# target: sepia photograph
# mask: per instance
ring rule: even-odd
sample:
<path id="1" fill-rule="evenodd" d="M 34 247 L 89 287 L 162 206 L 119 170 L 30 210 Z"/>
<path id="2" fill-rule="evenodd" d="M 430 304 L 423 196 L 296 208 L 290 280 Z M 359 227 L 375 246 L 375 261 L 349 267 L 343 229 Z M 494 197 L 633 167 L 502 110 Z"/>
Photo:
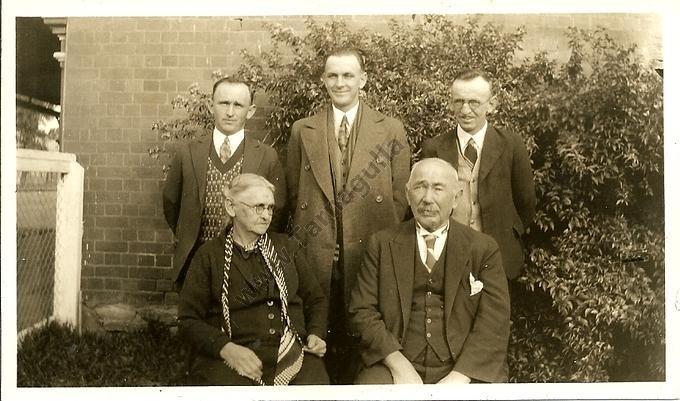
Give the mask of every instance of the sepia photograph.
<path id="1" fill-rule="evenodd" d="M 2 11 L 2 398 L 263 399 L 679 399 L 677 341 L 680 307 L 673 205 L 678 197 L 668 177 L 676 158 L 678 78 L 676 30 L 680 8 L 665 2 L 540 7 L 538 2 L 487 1 L 475 6 L 459 2 L 318 4 L 262 2 L 237 6 L 206 1 L 189 4 L 125 1 L 118 5 L 70 0 L 61 5 L 10 1 Z"/>

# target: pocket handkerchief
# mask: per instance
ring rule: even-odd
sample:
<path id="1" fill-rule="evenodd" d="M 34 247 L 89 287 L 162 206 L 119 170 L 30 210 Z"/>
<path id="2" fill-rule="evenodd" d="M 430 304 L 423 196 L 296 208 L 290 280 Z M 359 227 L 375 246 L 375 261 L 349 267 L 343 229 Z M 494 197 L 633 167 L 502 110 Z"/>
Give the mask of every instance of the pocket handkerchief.
<path id="1" fill-rule="evenodd" d="M 476 295 L 478 293 L 483 289 L 483 283 L 480 281 L 475 279 L 471 272 L 469 278 L 470 288 L 471 286 L 470 296 Z"/>

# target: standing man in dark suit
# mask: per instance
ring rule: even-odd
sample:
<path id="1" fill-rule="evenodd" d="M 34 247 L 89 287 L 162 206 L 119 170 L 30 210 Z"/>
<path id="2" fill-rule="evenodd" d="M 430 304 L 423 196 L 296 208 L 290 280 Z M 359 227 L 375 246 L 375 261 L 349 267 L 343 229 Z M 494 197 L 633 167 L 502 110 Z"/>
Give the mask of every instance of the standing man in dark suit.
<path id="1" fill-rule="evenodd" d="M 463 195 L 453 215 L 455 220 L 474 229 L 491 235 L 498 243 L 501 251 L 503 265 L 508 279 L 515 279 L 521 272 L 524 265 L 524 255 L 522 236 L 531 224 L 535 214 L 536 201 L 532 170 L 525 144 L 520 136 L 510 131 L 489 125 L 486 118 L 487 114 L 493 111 L 497 104 L 491 79 L 483 70 L 463 70 L 454 77 L 451 90 L 451 105 L 458 124 L 454 132 L 443 134 L 425 141 L 422 146 L 422 157 L 439 157 L 449 162 L 457 169 L 459 182 L 463 189 Z"/>
<path id="2" fill-rule="evenodd" d="M 394 225 L 404 218 L 407 208 L 403 188 L 408 176 L 410 161 L 410 151 L 403 126 L 398 120 L 386 116 L 368 107 L 358 96 L 367 79 L 362 55 L 356 49 L 341 49 L 327 57 L 322 79 L 333 104 L 316 115 L 296 121 L 293 125 L 288 147 L 286 170 L 293 221 L 291 234 L 304 250 L 330 303 L 327 366 L 332 383 L 341 384 L 351 383 L 356 372 L 357 360 L 355 348 L 356 342 L 346 328 L 346 301 L 360 263 L 360 258 L 370 234 L 380 229 Z"/>
<path id="3" fill-rule="evenodd" d="M 349 309 L 351 328 L 361 334 L 361 352 L 363 368 L 356 380 L 356 384 L 420 384 L 486 382 L 507 381 L 507 366 L 505 362 L 510 328 L 510 309 L 508 289 L 497 244 L 491 237 L 458 223 L 449 216 L 459 203 L 461 192 L 455 168 L 439 158 L 428 158 L 415 164 L 406 188 L 407 198 L 415 219 L 379 232 L 372 236 L 351 294 Z"/>
<path id="4" fill-rule="evenodd" d="M 244 129 L 246 121 L 252 117 L 256 110 L 252 92 L 246 83 L 234 78 L 226 77 L 217 81 L 213 87 L 211 110 L 214 117 L 214 129 L 187 143 L 181 143 L 176 147 L 169 173 L 164 186 L 163 195 L 164 216 L 175 236 L 176 241 L 173 278 L 177 287 L 181 287 L 193 254 L 200 245 L 215 237 L 224 226 L 225 213 L 222 189 L 236 176 L 242 173 L 253 173 L 263 176 L 276 187 L 275 195 L 276 205 L 271 227 L 275 231 L 282 231 L 284 209 L 286 198 L 286 185 L 282 167 L 274 149 L 246 136 Z"/>

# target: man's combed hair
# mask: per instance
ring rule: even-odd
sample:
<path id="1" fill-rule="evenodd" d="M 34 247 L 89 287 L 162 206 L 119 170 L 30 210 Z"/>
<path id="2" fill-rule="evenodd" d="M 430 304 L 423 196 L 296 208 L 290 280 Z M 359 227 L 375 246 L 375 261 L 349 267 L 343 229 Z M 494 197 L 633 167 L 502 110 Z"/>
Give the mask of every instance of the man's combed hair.
<path id="1" fill-rule="evenodd" d="M 479 77 L 483 79 L 488 82 L 493 94 L 495 91 L 494 82 L 489 73 L 483 70 L 479 69 L 463 69 L 454 75 L 452 82 L 459 80 L 465 81 L 469 81 Z"/>
<path id="2" fill-rule="evenodd" d="M 361 71 L 365 71 L 365 60 L 362 51 L 356 48 L 348 47 L 342 47 L 334 50 L 327 56 L 325 61 L 326 63 L 329 57 L 336 56 L 336 57 L 343 56 L 354 56 L 357 60 L 359 64 Z"/>
<path id="3" fill-rule="evenodd" d="M 241 84 L 245 85 L 248 89 L 250 96 L 250 100 L 252 105 L 254 102 L 255 92 L 254 88 L 250 84 L 250 83 L 241 78 L 237 76 L 227 76 L 217 80 L 213 85 L 212 94 L 213 98 L 217 89 L 220 85 L 225 83 L 230 84 Z"/>

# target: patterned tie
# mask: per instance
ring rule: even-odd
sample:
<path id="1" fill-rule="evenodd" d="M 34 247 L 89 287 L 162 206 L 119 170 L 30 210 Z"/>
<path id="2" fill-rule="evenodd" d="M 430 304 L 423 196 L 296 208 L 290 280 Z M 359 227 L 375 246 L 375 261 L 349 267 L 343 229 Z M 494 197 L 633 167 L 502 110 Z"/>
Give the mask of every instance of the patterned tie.
<path id="1" fill-rule="evenodd" d="M 338 135 L 338 143 L 341 154 L 342 162 L 343 183 L 346 182 L 349 169 L 349 164 L 348 145 L 350 133 L 348 120 L 346 115 L 344 114 L 339 128 Z"/>
<path id="2" fill-rule="evenodd" d="M 437 260 L 434 254 L 434 249 L 436 238 L 436 236 L 432 234 L 427 234 L 423 237 L 425 240 L 427 250 L 426 265 L 428 272 L 431 272 L 434 267 Z"/>
<path id="3" fill-rule="evenodd" d="M 477 160 L 478 156 L 477 150 L 476 149 L 474 139 L 470 138 L 465 149 L 464 154 L 465 156 L 472 164 L 474 166 Z"/>
<path id="4" fill-rule="evenodd" d="M 220 147 L 219 156 L 222 163 L 226 163 L 229 159 L 231 157 L 232 151 L 229 142 L 228 137 L 225 137 L 224 141 Z"/>
<path id="5" fill-rule="evenodd" d="M 338 143 L 341 153 L 344 155 L 346 151 L 349 138 L 349 125 L 348 120 L 346 114 L 344 114 L 339 128 L 338 135 Z"/>

